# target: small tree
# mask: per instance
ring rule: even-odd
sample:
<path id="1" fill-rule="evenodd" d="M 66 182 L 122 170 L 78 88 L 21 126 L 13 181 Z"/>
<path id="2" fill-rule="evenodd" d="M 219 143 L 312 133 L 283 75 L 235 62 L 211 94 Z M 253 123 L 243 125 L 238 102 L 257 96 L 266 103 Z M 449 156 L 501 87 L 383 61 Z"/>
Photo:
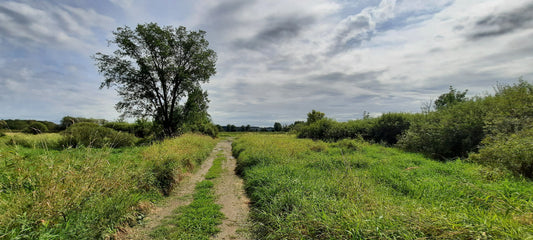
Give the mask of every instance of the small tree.
<path id="1" fill-rule="evenodd" d="M 321 112 L 315 110 L 311 110 L 313 111 L 307 114 L 307 124 L 311 124 L 320 120 L 324 118 L 325 116 L 325 114 Z"/>
<path id="2" fill-rule="evenodd" d="M 436 110 L 439 110 L 457 103 L 467 101 L 466 94 L 468 90 L 466 90 L 463 92 L 458 91 L 451 86 L 449 88 L 449 92 L 441 95 L 435 100 L 435 106 Z"/>
<path id="3" fill-rule="evenodd" d="M 282 131 L 282 127 L 281 123 L 277 122 L 275 122 L 274 127 L 274 131 L 277 132 Z"/>
<path id="4" fill-rule="evenodd" d="M 216 54 L 213 50 L 208 48 L 209 43 L 205 38 L 206 31 L 189 31 L 184 27 L 174 28 L 170 26 L 161 27 L 154 23 L 138 24 L 134 30 L 127 27 L 119 27 L 113 33 L 114 39 L 109 42 L 116 44 L 118 48 L 113 55 L 98 53 L 94 56 L 99 71 L 105 78 L 100 87 L 116 87 L 118 93 L 123 100 L 116 104 L 116 109 L 122 112 L 122 116 L 139 117 L 151 116 L 160 125 L 165 136 L 174 136 L 187 116 L 183 116 L 185 110 L 179 104 L 184 98 L 194 96 L 200 90 L 200 84 L 208 82 L 210 77 L 216 73 L 215 66 Z"/>

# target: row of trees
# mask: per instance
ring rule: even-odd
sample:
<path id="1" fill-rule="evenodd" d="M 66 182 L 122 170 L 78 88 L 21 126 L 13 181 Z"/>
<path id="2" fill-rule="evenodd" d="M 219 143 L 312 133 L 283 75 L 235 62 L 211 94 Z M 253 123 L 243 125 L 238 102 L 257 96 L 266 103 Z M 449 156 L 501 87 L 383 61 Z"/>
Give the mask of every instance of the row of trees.
<path id="1" fill-rule="evenodd" d="M 431 106 L 421 113 L 414 114 L 404 113 L 388 113 L 376 118 L 368 118 L 344 122 L 337 122 L 328 118 L 322 113 L 315 111 L 308 113 L 307 123 L 296 126 L 295 130 L 299 137 L 319 139 L 334 141 L 345 138 L 361 138 L 371 141 L 395 146 L 410 151 L 419 152 L 438 160 L 444 161 L 459 158 L 467 158 L 472 161 L 507 169 L 527 177 L 533 178 L 533 126 L 533 85 L 521 79 L 515 85 L 497 85 L 495 95 L 467 98 L 466 91 L 457 91 L 451 87 L 449 92 L 441 95 Z"/>

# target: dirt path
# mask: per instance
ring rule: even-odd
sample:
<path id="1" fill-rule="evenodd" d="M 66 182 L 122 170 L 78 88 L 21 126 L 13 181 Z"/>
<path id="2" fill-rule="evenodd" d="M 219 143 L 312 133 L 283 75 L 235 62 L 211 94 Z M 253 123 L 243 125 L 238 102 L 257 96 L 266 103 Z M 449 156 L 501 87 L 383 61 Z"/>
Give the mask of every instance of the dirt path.
<path id="1" fill-rule="evenodd" d="M 221 231 L 214 239 L 249 239 L 248 224 L 249 201 L 244 192 L 242 179 L 235 175 L 236 160 L 232 155 L 231 140 L 223 140 L 218 143 L 213 150 L 208 158 L 203 163 L 198 171 L 185 178 L 167 198 L 150 212 L 145 218 L 145 223 L 134 227 L 121 229 L 121 232 L 115 235 L 115 239 L 122 240 L 139 240 L 150 239 L 149 233 L 162 223 L 162 220 L 171 215 L 176 208 L 187 205 L 192 202 L 192 196 L 196 184 L 202 180 L 212 164 L 217 155 L 222 151 L 226 159 L 223 164 L 223 171 L 220 177 L 215 180 L 215 186 L 216 194 L 218 198 L 217 203 L 223 206 L 221 210 L 226 217 L 220 227 Z"/>
<path id="2" fill-rule="evenodd" d="M 131 228 L 122 229 L 121 233 L 117 234 L 116 239 L 121 240 L 141 240 L 150 239 L 149 233 L 154 230 L 157 226 L 161 224 L 164 218 L 171 215 L 176 208 L 187 205 L 192 202 L 192 197 L 196 184 L 197 183 L 204 179 L 204 176 L 212 165 L 213 161 L 218 153 L 222 150 L 224 144 L 221 140 L 215 147 L 208 158 L 201 165 L 199 170 L 185 177 L 181 183 L 176 188 L 165 200 L 151 211 L 144 219 L 145 223 Z"/>
<path id="3" fill-rule="evenodd" d="M 222 225 L 220 226 L 221 232 L 216 235 L 214 239 L 250 239 L 249 232 L 245 229 L 249 229 L 248 217 L 249 209 L 249 200 L 245 194 L 243 187 L 243 180 L 235 174 L 236 160 L 232 155 L 231 140 L 224 140 L 219 145 L 223 151 L 226 159 L 222 166 L 224 170 L 221 175 L 216 181 L 215 190 L 218 197 L 217 204 L 222 206 L 221 212 L 225 215 L 226 219 L 224 219 Z"/>

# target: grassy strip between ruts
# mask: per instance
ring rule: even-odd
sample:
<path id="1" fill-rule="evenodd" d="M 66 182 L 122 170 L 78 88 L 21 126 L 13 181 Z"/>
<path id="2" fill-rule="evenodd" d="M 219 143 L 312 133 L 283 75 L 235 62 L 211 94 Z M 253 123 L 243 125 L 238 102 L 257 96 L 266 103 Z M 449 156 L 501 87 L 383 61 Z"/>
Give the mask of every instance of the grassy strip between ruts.
<path id="1" fill-rule="evenodd" d="M 211 239 L 209 238 L 221 230 L 216 226 L 220 225 L 224 216 L 220 210 L 221 206 L 215 203 L 216 196 L 213 189 L 214 183 L 210 180 L 203 180 L 196 185 L 192 203 L 186 206 L 181 207 L 175 210 L 175 215 L 168 219 L 151 234 L 151 237 L 155 239 Z M 222 171 L 222 162 L 226 159 L 222 154 L 218 154 L 211 167 L 205 177 L 207 179 L 215 179 L 219 177 Z"/>
<path id="2" fill-rule="evenodd" d="M 101 239 L 115 231 L 117 225 L 126 223 L 135 224 L 137 220 L 143 217 L 143 210 L 147 209 L 150 203 L 159 199 L 183 173 L 190 171 L 205 159 L 212 150 L 217 140 L 204 136 L 187 134 L 178 138 L 172 139 L 147 147 L 136 147 L 117 149 L 98 149 L 86 148 L 59 150 L 49 150 L 38 147 L 30 148 L 16 144 L 3 144 L 4 137 L 0 138 L 0 239 Z"/>
<path id="3" fill-rule="evenodd" d="M 253 231 L 256 239 L 533 239 L 533 184 L 530 180 L 513 177 L 512 174 L 490 169 L 481 165 L 456 161 L 444 163 L 428 159 L 419 154 L 406 153 L 399 150 L 352 140 L 345 140 L 335 143 L 327 143 L 280 135 L 242 135 L 233 143 L 233 150 L 238 162 L 238 169 L 245 181 L 245 188 L 252 201 L 251 218 L 255 223 Z"/>

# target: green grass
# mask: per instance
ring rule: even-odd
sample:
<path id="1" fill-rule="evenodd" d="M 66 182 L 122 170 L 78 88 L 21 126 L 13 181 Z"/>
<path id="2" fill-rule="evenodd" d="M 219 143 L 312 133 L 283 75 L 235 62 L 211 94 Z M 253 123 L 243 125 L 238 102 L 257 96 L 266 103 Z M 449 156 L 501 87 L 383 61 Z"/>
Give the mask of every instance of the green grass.
<path id="1" fill-rule="evenodd" d="M 136 147 L 117 149 L 106 148 L 102 149 L 82 148 L 77 149 L 55 150 L 37 147 L 26 147 L 16 144 L 0 144 L 0 239 L 99 239 L 114 233 L 119 224 L 135 224 L 145 214 L 150 203 L 162 198 L 160 183 L 155 170 L 163 162 L 174 162 L 174 180 L 178 180 L 181 173 L 194 168 L 194 164 L 201 162 L 210 152 L 217 141 L 208 137 L 193 135 L 186 135 L 181 137 L 148 147 Z M 6 136 L 0 138 L 0 142 L 5 141 Z"/>
<path id="2" fill-rule="evenodd" d="M 221 206 L 215 203 L 216 195 L 215 197 L 213 188 L 214 184 L 212 180 L 203 180 L 196 185 L 192 203 L 186 206 L 178 208 L 170 219 L 168 219 L 151 234 L 151 237 L 155 239 L 209 239 L 221 230 L 217 227 L 225 216 L 220 212 Z M 220 153 L 214 161 L 212 166 L 204 178 L 208 179 L 215 179 L 219 177 L 222 171 L 222 163 L 225 159 Z"/>
<path id="3" fill-rule="evenodd" d="M 226 159 L 222 153 L 219 153 L 215 159 L 214 159 L 212 167 L 209 169 L 205 176 L 205 179 L 208 180 L 214 179 L 220 176 L 221 173 L 223 169 L 222 168 L 222 164 Z"/>
<path id="4" fill-rule="evenodd" d="M 418 154 L 406 153 L 397 149 L 348 140 L 330 144 L 280 135 L 260 135 L 248 134 L 240 137 L 234 144 L 234 154 L 238 159 L 238 169 L 245 181 L 245 188 L 252 201 L 251 219 L 255 222 L 253 232 L 258 239 L 415 239 L 419 238 L 440 239 L 524 239 L 533 238 L 533 183 L 527 179 L 516 178 L 505 172 L 492 170 L 479 165 L 457 161 L 445 163 L 433 161 Z"/>

